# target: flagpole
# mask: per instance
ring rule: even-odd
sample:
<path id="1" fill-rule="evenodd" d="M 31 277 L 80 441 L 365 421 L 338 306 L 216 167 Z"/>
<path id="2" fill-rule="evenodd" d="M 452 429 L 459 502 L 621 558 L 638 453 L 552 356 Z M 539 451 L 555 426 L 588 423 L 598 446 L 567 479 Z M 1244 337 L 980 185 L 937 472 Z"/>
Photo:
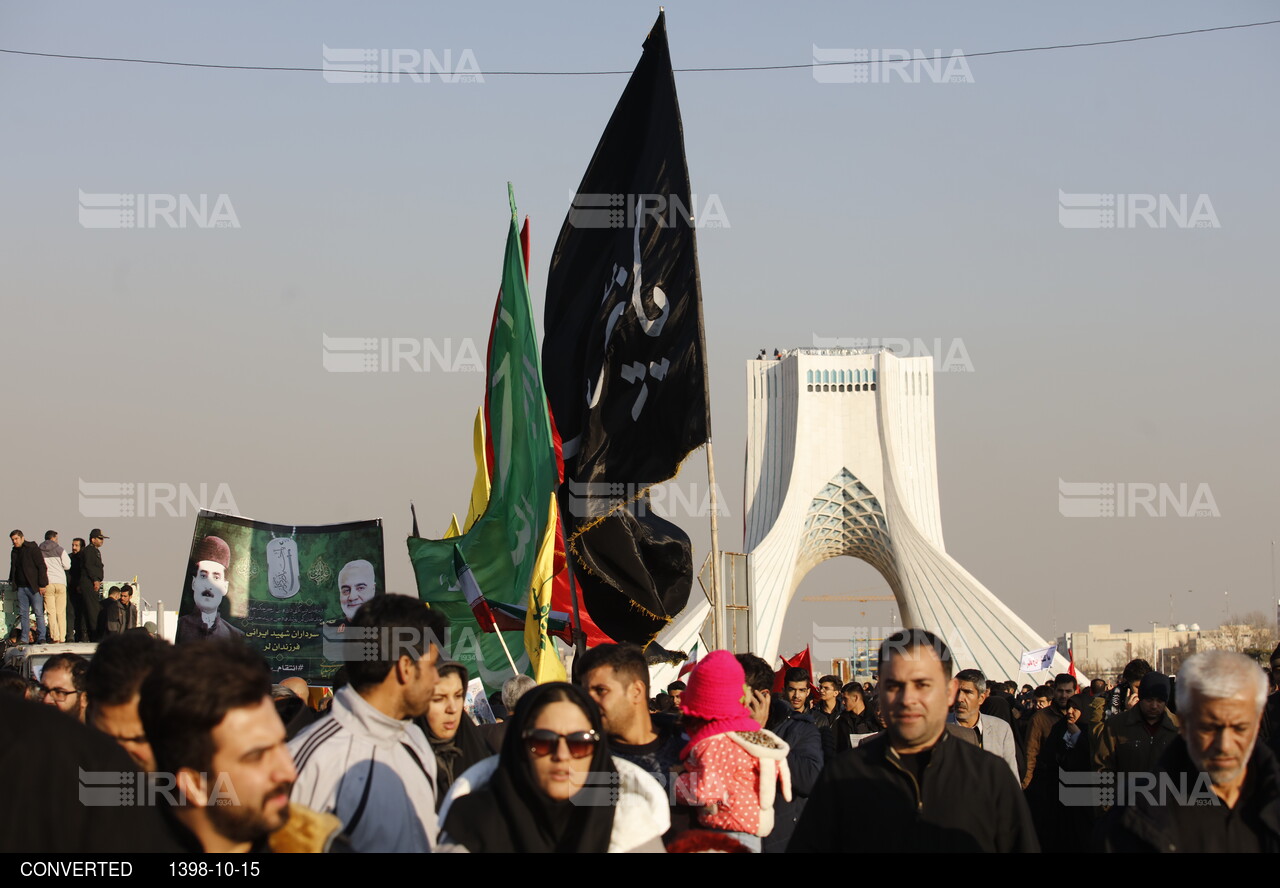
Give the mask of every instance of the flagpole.
<path id="1" fill-rule="evenodd" d="M 521 674 L 516 665 L 503 636 L 503 632 L 499 628 L 495 633 L 500 643 L 512 669 L 514 674 L 518 676 Z"/>
<path id="2" fill-rule="evenodd" d="M 711 439 L 709 435 L 706 447 L 708 472 L 710 516 L 711 550 L 711 567 L 710 574 L 713 608 L 714 642 L 716 649 L 728 649 L 727 613 L 719 579 L 720 554 L 718 536 L 718 521 L 717 488 L 715 480 L 713 452 Z M 709 411 L 709 390 L 708 392 L 708 415 Z"/>
<path id="3" fill-rule="evenodd" d="M 573 610 L 573 624 L 572 635 L 574 643 L 574 661 L 575 667 L 580 662 L 579 658 L 585 653 L 585 634 L 582 629 L 580 615 L 579 594 L 574 570 L 572 553 L 568 551 L 569 534 L 562 510 L 557 507 L 557 518 L 560 524 L 563 536 L 566 542 L 565 561 L 565 568 L 567 572 Z"/>

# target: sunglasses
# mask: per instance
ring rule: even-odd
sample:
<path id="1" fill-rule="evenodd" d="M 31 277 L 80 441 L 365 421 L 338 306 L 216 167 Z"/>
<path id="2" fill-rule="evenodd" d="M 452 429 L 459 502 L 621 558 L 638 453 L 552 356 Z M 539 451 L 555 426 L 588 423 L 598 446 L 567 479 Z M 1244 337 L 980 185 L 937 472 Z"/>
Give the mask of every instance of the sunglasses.
<path id="1" fill-rule="evenodd" d="M 537 757 L 546 757 L 558 749 L 560 741 L 564 741 L 572 758 L 581 759 L 592 755 L 599 741 L 599 737 L 594 730 L 560 734 L 547 729 L 531 729 L 525 731 L 522 736 L 530 752 Z"/>

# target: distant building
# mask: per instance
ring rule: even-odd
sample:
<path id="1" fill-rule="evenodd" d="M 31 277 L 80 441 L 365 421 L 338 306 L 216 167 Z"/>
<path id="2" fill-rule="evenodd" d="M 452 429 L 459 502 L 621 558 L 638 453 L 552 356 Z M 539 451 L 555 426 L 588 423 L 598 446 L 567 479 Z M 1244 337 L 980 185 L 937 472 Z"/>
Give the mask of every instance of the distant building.
<path id="1" fill-rule="evenodd" d="M 1244 624 L 1226 624 L 1206 631 L 1195 623 L 1158 626 L 1141 631 L 1113 630 L 1110 624 L 1090 624 L 1086 632 L 1068 632 L 1057 639 L 1061 654 L 1073 649 L 1076 666 L 1089 676 L 1116 678 L 1131 659 L 1146 659 L 1157 671 L 1174 675 L 1185 659 L 1196 653 L 1207 650 L 1228 650 L 1248 653 L 1251 649 L 1275 644 L 1269 631 Z"/>

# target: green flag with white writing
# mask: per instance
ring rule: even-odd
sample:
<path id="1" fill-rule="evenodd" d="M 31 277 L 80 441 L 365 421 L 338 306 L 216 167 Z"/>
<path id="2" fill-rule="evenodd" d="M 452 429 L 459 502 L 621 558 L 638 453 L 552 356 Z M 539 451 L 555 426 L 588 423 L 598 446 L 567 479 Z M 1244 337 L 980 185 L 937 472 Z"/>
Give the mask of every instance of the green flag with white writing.
<path id="1" fill-rule="evenodd" d="M 458 544 L 483 595 L 494 604 L 527 604 L 530 583 L 548 515 L 547 504 L 557 485 L 557 471 L 525 267 L 512 197 L 512 213 L 506 246 L 501 287 L 491 333 L 488 364 L 488 416 L 493 444 L 492 487 L 486 511 L 464 535 L 436 541 L 412 536 L 407 541 L 420 597 L 450 619 L 449 658 L 462 662 L 490 688 L 498 688 L 513 672 L 496 634 L 480 632 L 454 568 L 454 546 Z M 506 632 L 506 643 L 521 673 L 529 666 L 522 632 Z"/>

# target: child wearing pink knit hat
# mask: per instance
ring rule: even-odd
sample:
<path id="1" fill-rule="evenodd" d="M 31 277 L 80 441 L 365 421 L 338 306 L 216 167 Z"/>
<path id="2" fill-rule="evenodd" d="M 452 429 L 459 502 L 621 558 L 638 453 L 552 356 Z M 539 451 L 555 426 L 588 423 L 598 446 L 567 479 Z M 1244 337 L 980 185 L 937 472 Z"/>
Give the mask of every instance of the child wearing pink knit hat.
<path id="1" fill-rule="evenodd" d="M 761 850 L 760 838 L 769 834 L 773 827 L 773 803 L 779 787 L 785 800 L 791 799 L 790 776 L 786 758 L 790 747 L 773 733 L 762 729 L 742 701 L 746 693 L 744 671 L 732 653 L 718 649 L 700 660 L 693 670 L 681 700 L 685 728 L 690 739 L 682 754 L 685 769 L 675 783 L 678 801 L 699 808 L 698 821 L 703 828 L 728 833 L 753 851 Z"/>

